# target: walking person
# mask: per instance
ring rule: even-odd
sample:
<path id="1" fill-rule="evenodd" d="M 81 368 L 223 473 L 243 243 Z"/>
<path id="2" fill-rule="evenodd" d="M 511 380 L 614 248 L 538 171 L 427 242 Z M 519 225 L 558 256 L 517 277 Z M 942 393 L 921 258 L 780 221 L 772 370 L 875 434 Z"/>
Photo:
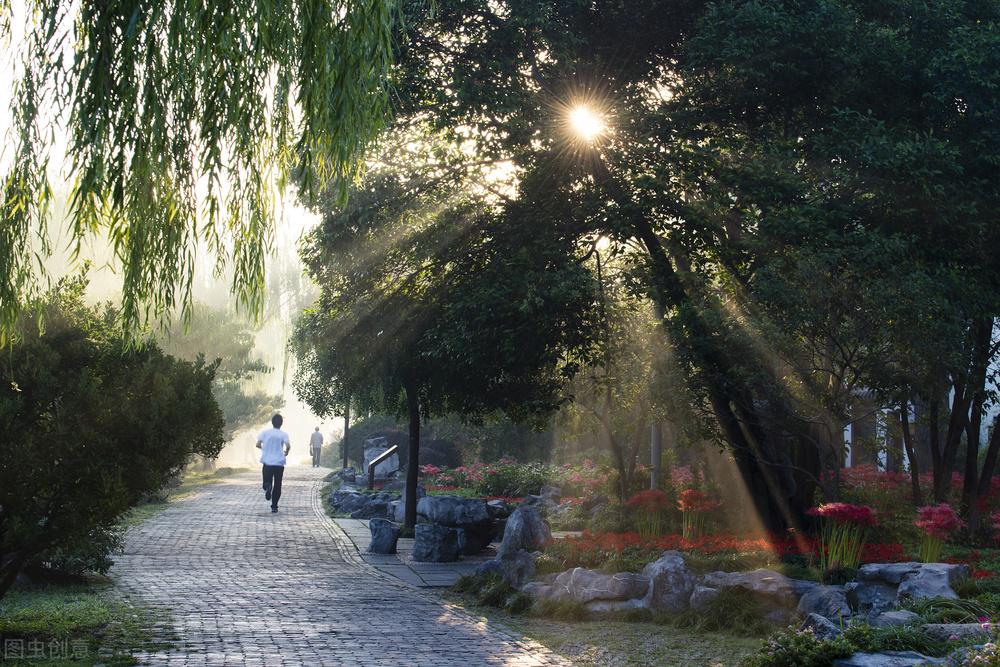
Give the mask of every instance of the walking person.
<path id="1" fill-rule="evenodd" d="M 318 425 L 310 438 L 310 452 L 312 455 L 312 463 L 313 467 L 320 467 L 320 460 L 321 450 L 324 440 Z"/>
<path id="2" fill-rule="evenodd" d="M 281 491 L 283 474 L 287 456 L 290 450 L 290 441 L 287 433 L 280 429 L 284 421 L 280 414 L 276 414 L 271 419 L 272 427 L 261 432 L 257 440 L 256 447 L 262 450 L 260 461 L 262 464 L 263 488 L 265 492 L 265 499 L 271 501 L 271 513 L 277 513 Z"/>

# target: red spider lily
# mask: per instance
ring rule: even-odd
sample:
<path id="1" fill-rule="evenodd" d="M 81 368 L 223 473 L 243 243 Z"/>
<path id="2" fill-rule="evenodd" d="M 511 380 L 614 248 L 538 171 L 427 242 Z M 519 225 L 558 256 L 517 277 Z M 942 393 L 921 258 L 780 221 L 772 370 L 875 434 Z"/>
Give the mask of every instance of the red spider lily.
<path id="1" fill-rule="evenodd" d="M 928 535 L 939 540 L 944 540 L 957 530 L 965 526 L 964 522 L 950 505 L 945 502 L 935 506 L 926 506 L 918 509 L 918 517 L 913 523 Z"/>
<path id="2" fill-rule="evenodd" d="M 703 512 L 712 510 L 718 508 L 722 503 L 711 497 L 703 491 L 691 488 L 680 492 L 677 503 L 678 509 L 684 512 Z"/>
<path id="3" fill-rule="evenodd" d="M 441 468 L 432 464 L 426 464 L 420 466 L 419 470 L 423 475 L 430 476 L 438 475 L 442 470 Z"/>
<path id="4" fill-rule="evenodd" d="M 869 506 L 837 502 L 824 504 L 808 510 L 808 514 L 830 520 L 836 523 L 845 523 L 872 526 L 877 524 L 875 511 Z"/>
<path id="5" fill-rule="evenodd" d="M 626 501 L 625 505 L 630 507 L 643 509 L 649 511 L 659 511 L 667 509 L 670 503 L 670 499 L 665 492 L 658 490 L 644 490 L 633 495 Z"/>

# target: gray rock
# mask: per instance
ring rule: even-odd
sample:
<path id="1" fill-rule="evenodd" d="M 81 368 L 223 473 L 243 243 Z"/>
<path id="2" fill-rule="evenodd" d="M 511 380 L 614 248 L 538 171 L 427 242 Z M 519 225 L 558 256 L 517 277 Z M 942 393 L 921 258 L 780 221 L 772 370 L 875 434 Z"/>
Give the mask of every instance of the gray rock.
<path id="1" fill-rule="evenodd" d="M 362 508 L 368 501 L 367 494 L 349 490 L 339 489 L 332 492 L 329 497 L 329 503 L 335 511 L 345 513 L 350 513 Z"/>
<path id="2" fill-rule="evenodd" d="M 461 542 L 460 547 L 463 555 L 474 555 L 479 553 L 485 549 L 493 540 L 493 527 L 489 524 L 484 525 L 471 525 L 460 528 L 461 532 Z"/>
<path id="3" fill-rule="evenodd" d="M 536 507 L 526 507 L 522 505 L 512 513 L 507 520 L 498 554 L 502 556 L 515 553 L 520 550 L 533 551 L 541 549 L 551 538 L 551 531 Z"/>
<path id="4" fill-rule="evenodd" d="M 430 523 L 453 527 L 462 527 L 479 524 L 488 524 L 492 521 L 484 501 L 471 498 L 461 498 L 453 496 L 426 496 L 418 500 L 416 512 Z"/>
<path id="5" fill-rule="evenodd" d="M 908 562 L 906 563 L 891 563 L 869 564 L 862 566 L 858 573 L 858 582 L 872 582 L 896 587 L 897 597 L 925 598 L 942 597 L 950 599 L 958 599 L 953 587 L 969 577 L 969 566 L 940 563 L 926 563 Z"/>
<path id="6" fill-rule="evenodd" d="M 808 613 L 800 626 L 800 629 L 812 631 L 815 636 L 824 640 L 834 639 L 842 634 L 842 628 L 826 617 L 816 613 Z"/>
<path id="7" fill-rule="evenodd" d="M 648 579 L 650 583 L 646 597 L 646 606 L 652 609 L 675 613 L 683 611 L 689 607 L 691 596 L 695 586 L 695 577 L 687 568 L 682 555 L 677 551 L 664 551 L 659 559 L 646 565 L 642 572 L 642 576 Z"/>
<path id="8" fill-rule="evenodd" d="M 960 640 L 987 640 L 991 637 L 989 631 L 983 629 L 982 624 L 978 623 L 966 623 L 962 624 L 925 624 L 921 626 L 922 631 L 929 637 L 937 641 L 947 641 L 953 637 L 957 637 Z"/>
<path id="9" fill-rule="evenodd" d="M 382 437 L 369 440 L 365 442 L 363 457 L 362 476 L 367 480 L 369 464 L 376 458 L 390 449 L 386 438 Z M 400 468 L 400 462 L 398 453 L 394 453 L 379 463 L 375 468 L 375 478 L 380 479 L 384 479 L 397 472 Z"/>
<path id="10" fill-rule="evenodd" d="M 644 609 L 648 608 L 646 597 L 642 599 L 632 599 L 620 601 L 596 600 L 589 602 L 584 605 L 587 610 L 594 614 L 599 614 L 614 613 L 637 609 Z"/>
<path id="11" fill-rule="evenodd" d="M 388 517 L 387 510 L 388 506 L 388 502 L 383 500 L 378 500 L 372 499 L 360 508 L 350 513 L 351 519 L 371 519 L 380 518 L 384 519 Z"/>
<path id="12" fill-rule="evenodd" d="M 871 616 L 876 616 L 884 612 L 895 608 L 897 599 L 897 589 L 894 585 L 873 581 L 861 581 L 857 582 L 850 582 L 844 586 L 844 591 L 851 609 L 855 613 Z"/>
<path id="13" fill-rule="evenodd" d="M 880 653 L 856 653 L 848 658 L 838 659 L 833 662 L 833 667 L 915 667 L 925 665 L 937 665 L 944 664 L 943 659 L 933 658 L 911 651 L 899 652 L 891 651 Z"/>
<path id="14" fill-rule="evenodd" d="M 459 559 L 460 550 L 461 530 L 437 524 L 418 524 L 415 528 L 415 538 L 413 552 L 413 560 L 420 562 L 453 562 Z"/>
<path id="15" fill-rule="evenodd" d="M 522 550 L 490 561 L 486 561 L 477 568 L 476 573 L 481 574 L 492 572 L 499 574 L 506 582 L 515 588 L 521 589 L 533 579 L 535 570 L 535 555 Z"/>
<path id="16" fill-rule="evenodd" d="M 967 565 L 960 565 L 936 563 L 924 564 L 918 572 L 905 576 L 898 589 L 898 597 L 921 598 L 940 598 L 959 599 L 958 595 L 952 588 L 969 577 L 969 569 Z"/>
<path id="17" fill-rule="evenodd" d="M 382 554 L 395 554 L 400 531 L 400 526 L 386 519 L 374 518 L 369 523 L 369 527 L 371 534 L 371 542 L 368 550 L 373 553 Z"/>
<path id="18" fill-rule="evenodd" d="M 921 617 L 917 614 L 911 611 L 905 610 L 898 610 L 894 611 L 886 611 L 870 618 L 868 622 L 874 627 L 881 628 L 907 625 L 918 621 Z"/>
<path id="19" fill-rule="evenodd" d="M 828 586 L 820 585 L 807 590 L 800 599 L 797 608 L 799 613 L 805 615 L 815 613 L 834 621 L 850 617 L 852 612 L 843 588 L 839 586 Z"/>
<path id="20" fill-rule="evenodd" d="M 505 501 L 498 499 L 487 501 L 487 511 L 494 519 L 505 519 L 511 515 L 512 509 Z"/>
<path id="21" fill-rule="evenodd" d="M 540 582 L 528 582 L 520 591 L 538 598 L 547 598 L 552 596 L 554 586 Z"/>
<path id="22" fill-rule="evenodd" d="M 645 597 L 649 586 L 649 578 L 632 573 L 605 574 L 578 567 L 559 574 L 553 584 L 553 597 L 557 599 L 567 599 L 582 603 L 586 603 L 596 600 L 625 600 Z"/>
<path id="23" fill-rule="evenodd" d="M 815 582 L 793 579 L 779 573 L 764 569 L 759 569 L 754 571 L 744 572 L 714 572 L 704 575 L 702 585 L 717 589 L 738 587 L 750 590 L 760 595 L 768 597 L 787 606 L 794 608 L 798 605 L 800 598 L 811 590 L 820 586 Z"/>
<path id="24" fill-rule="evenodd" d="M 696 584 L 691 594 L 689 601 L 689 606 L 693 609 L 701 609 L 706 606 L 719 595 L 719 589 Z"/>

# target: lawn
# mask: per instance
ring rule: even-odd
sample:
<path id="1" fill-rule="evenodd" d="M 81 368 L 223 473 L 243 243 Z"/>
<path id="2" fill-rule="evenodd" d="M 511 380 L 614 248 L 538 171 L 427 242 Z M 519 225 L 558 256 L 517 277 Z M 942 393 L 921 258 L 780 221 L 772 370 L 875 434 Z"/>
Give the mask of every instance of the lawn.
<path id="1" fill-rule="evenodd" d="M 712 632 L 694 632 L 654 623 L 600 620 L 586 621 L 562 621 L 525 615 L 514 615 L 501 610 L 476 604 L 471 597 L 451 592 L 444 594 L 447 601 L 457 605 L 489 624 L 494 624 L 533 639 L 566 658 L 579 667 L 623 667 L 659 665 L 703 667 L 715 666 L 732 667 L 760 646 L 761 639 L 734 636 Z"/>
<path id="2" fill-rule="evenodd" d="M 111 585 L 104 581 L 90 581 L 71 585 L 59 584 L 23 585 L 12 589 L 0 602 L 0 636 L 3 640 L 2 656 L 4 664 L 41 666 L 72 665 L 132 665 L 138 663 L 129 653 L 138 650 L 150 650 L 164 645 L 173 639 L 166 621 L 150 609 L 134 606 L 116 597 Z"/>

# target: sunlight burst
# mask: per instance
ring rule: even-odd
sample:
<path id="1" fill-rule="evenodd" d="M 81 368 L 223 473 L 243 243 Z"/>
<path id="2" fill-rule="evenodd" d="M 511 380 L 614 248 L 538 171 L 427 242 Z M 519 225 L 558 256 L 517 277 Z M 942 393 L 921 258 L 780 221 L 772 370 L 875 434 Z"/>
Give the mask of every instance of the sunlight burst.
<path id="1" fill-rule="evenodd" d="M 605 124 L 602 118 L 586 105 L 579 105 L 572 109 L 569 115 L 569 120 L 573 131 L 583 139 L 588 142 L 593 140 L 605 130 Z"/>

